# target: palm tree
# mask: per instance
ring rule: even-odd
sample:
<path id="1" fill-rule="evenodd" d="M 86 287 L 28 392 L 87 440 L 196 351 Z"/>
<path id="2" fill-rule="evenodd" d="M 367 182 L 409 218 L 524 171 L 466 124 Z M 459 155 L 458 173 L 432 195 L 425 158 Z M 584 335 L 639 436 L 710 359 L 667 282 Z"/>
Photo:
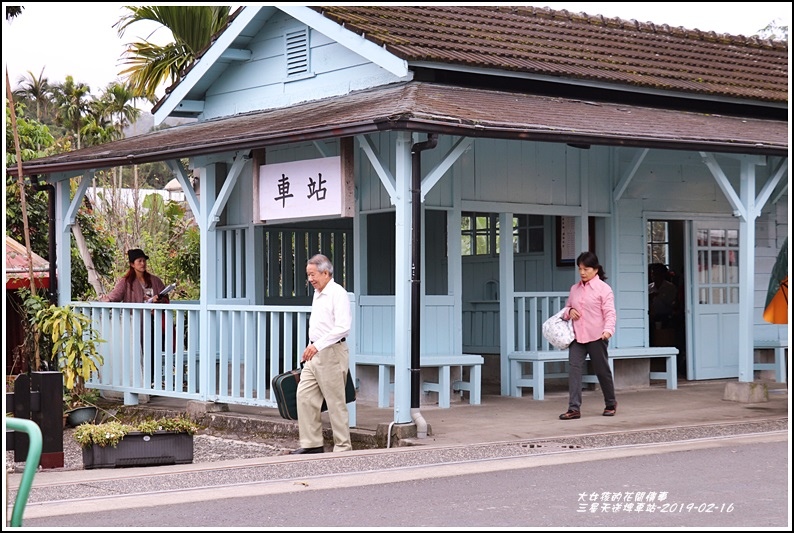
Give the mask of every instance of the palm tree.
<path id="1" fill-rule="evenodd" d="M 89 102 L 86 114 L 83 118 L 80 134 L 85 146 L 94 146 L 113 141 L 121 138 L 122 134 L 112 121 L 107 102 L 100 99 L 96 99 Z"/>
<path id="2" fill-rule="evenodd" d="M 14 92 L 14 96 L 19 99 L 24 99 L 30 102 L 35 102 L 36 108 L 36 120 L 41 122 L 42 118 L 42 111 L 46 112 L 48 105 L 51 101 L 51 90 L 48 78 L 44 77 L 44 66 L 39 74 L 38 79 L 31 71 L 27 71 L 27 76 L 20 76 L 17 83 L 18 87 Z"/>
<path id="3" fill-rule="evenodd" d="M 129 82 L 123 83 L 114 82 L 108 85 L 101 99 L 105 112 L 112 122 L 112 126 L 116 131 L 118 138 L 123 137 L 123 130 L 138 119 L 141 112 L 133 103 L 138 99 Z M 139 219 L 138 206 L 138 198 L 139 190 L 137 165 L 133 165 L 133 171 L 134 181 L 133 185 L 134 205 L 135 214 L 133 218 L 134 222 Z M 118 178 L 116 182 L 118 186 L 114 186 L 111 190 L 116 191 L 120 189 L 123 175 L 123 167 L 116 169 Z M 137 226 L 133 234 L 138 235 Z"/>
<path id="4" fill-rule="evenodd" d="M 120 38 L 133 23 L 143 20 L 155 21 L 171 31 L 174 41 L 164 46 L 155 45 L 147 40 L 128 44 L 124 63 L 132 65 L 119 74 L 126 75 L 133 91 L 150 98 L 154 98 L 156 90 L 162 83 L 178 81 L 183 70 L 194 62 L 196 58 L 210 43 L 213 36 L 227 25 L 230 6 L 173 6 L 124 6 L 131 12 L 123 17 L 115 24 Z"/>
<path id="5" fill-rule="evenodd" d="M 81 146 L 81 129 L 84 121 L 84 117 L 88 109 L 89 103 L 86 98 L 90 92 L 90 87 L 83 83 L 75 83 L 73 77 L 68 75 L 65 82 L 56 84 L 52 87 L 52 92 L 57 110 L 56 123 L 67 127 L 75 134 L 77 149 L 79 150 Z"/>
<path id="6" fill-rule="evenodd" d="M 104 93 L 101 98 L 106 104 L 106 110 L 109 114 L 114 125 L 120 134 L 123 135 L 123 130 L 131 124 L 137 121 L 142 111 L 134 105 L 135 101 L 140 98 L 133 89 L 129 82 L 124 83 L 114 82 L 107 86 Z"/>

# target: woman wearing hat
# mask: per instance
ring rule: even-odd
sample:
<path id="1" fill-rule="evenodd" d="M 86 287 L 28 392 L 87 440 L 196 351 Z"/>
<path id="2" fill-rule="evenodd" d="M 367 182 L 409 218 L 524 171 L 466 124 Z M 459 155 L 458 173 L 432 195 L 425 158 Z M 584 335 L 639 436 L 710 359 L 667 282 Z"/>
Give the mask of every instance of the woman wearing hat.
<path id="1" fill-rule="evenodd" d="M 147 261 L 149 257 L 140 249 L 129 249 L 128 256 L 130 266 L 128 272 L 118 280 L 115 286 L 108 294 L 101 296 L 99 300 L 105 302 L 148 303 L 171 303 L 167 295 L 160 296 L 159 293 L 166 287 L 159 277 L 147 272 Z M 152 334 L 149 351 L 150 357 L 150 368 L 154 370 L 155 362 L 155 338 Z M 162 339 L 162 345 L 165 346 L 165 317 L 163 314 Z M 150 331 L 154 331 L 154 314 L 150 311 Z M 143 325 L 142 323 L 141 336 L 141 342 L 143 342 Z"/>
<path id="2" fill-rule="evenodd" d="M 130 266 L 128 272 L 118 280 L 115 286 L 108 294 L 101 296 L 98 300 L 106 302 L 147 303 L 169 303 L 171 299 L 166 295 L 160 296 L 159 294 L 166 286 L 158 276 L 152 274 L 147 271 L 147 261 L 149 257 L 140 249 L 132 249 L 127 251 Z"/>

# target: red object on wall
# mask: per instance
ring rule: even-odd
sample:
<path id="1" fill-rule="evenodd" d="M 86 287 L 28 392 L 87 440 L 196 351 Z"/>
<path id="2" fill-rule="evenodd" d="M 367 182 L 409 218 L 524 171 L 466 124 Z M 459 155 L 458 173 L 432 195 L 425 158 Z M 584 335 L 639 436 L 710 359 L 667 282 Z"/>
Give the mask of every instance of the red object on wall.
<path id="1" fill-rule="evenodd" d="M 28 256 L 26 248 L 11 237 L 6 236 L 6 290 L 13 290 L 30 286 L 29 278 L 30 272 Z M 49 262 L 38 255 L 32 252 L 33 273 L 36 287 L 43 288 L 49 288 Z"/>
<path id="2" fill-rule="evenodd" d="M 10 237 L 6 235 L 6 289 L 5 293 L 6 303 L 6 375 L 12 375 L 27 371 L 27 361 L 18 361 L 14 353 L 16 348 L 24 343 L 24 329 L 23 324 L 24 316 L 21 312 L 22 303 L 17 289 L 30 288 L 30 271 L 27 251 L 25 247 Z M 33 252 L 32 256 L 34 281 L 37 288 L 49 289 L 49 262 Z"/>

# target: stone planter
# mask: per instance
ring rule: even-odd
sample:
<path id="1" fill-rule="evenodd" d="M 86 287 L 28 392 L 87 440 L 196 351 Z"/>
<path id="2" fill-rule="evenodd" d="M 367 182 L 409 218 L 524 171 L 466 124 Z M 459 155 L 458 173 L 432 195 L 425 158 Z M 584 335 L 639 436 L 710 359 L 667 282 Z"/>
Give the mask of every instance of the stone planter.
<path id="1" fill-rule="evenodd" d="M 130 432 L 114 447 L 93 445 L 82 448 L 83 464 L 85 469 L 184 464 L 193 463 L 193 435 L 182 432 L 161 431 L 150 434 L 139 432 Z"/>

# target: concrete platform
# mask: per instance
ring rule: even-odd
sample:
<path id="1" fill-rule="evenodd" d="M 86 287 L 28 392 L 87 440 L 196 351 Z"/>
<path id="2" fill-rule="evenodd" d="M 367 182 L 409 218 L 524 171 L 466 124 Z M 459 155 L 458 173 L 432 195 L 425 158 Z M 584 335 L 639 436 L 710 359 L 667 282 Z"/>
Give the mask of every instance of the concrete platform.
<path id="1" fill-rule="evenodd" d="M 416 438 L 416 426 L 412 424 L 391 424 L 394 419 L 393 409 L 378 408 L 376 402 L 357 401 L 357 424 L 351 431 L 354 449 L 360 449 L 426 445 L 443 446 L 565 437 L 580 435 L 742 422 L 788 417 L 790 412 L 788 389 L 785 383 L 764 382 L 756 388 L 767 390 L 767 400 L 733 402 L 725 397 L 726 385 L 737 380 L 714 380 L 694 382 L 681 382 L 678 390 L 667 390 L 662 383 L 636 390 L 617 392 L 618 409 L 616 417 L 602 417 L 603 398 L 599 390 L 583 391 L 582 419 L 561 421 L 558 416 L 567 409 L 567 392 L 563 390 L 549 392 L 543 401 L 532 400 L 531 394 L 521 398 L 483 394 L 482 405 L 471 405 L 465 401 L 453 402 L 449 409 L 441 409 L 436 406 L 421 406 L 421 414 L 428 425 L 427 438 Z M 282 419 L 275 408 L 228 405 L 228 411 L 216 404 L 208 404 L 157 397 L 152 397 L 149 402 L 134 408 L 154 412 L 187 412 L 209 427 L 242 435 L 251 433 L 298 437 L 297 422 Z M 326 412 L 323 416 L 327 449 L 331 444 L 330 424 Z"/>

